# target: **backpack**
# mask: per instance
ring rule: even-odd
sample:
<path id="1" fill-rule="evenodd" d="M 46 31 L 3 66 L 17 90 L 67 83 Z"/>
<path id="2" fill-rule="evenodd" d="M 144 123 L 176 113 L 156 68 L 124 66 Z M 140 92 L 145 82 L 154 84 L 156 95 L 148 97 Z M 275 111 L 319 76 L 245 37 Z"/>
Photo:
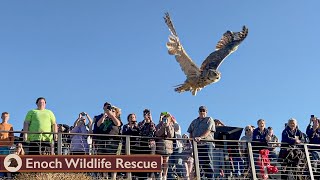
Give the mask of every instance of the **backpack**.
<path id="1" fill-rule="evenodd" d="M 304 166 L 304 165 L 306 162 L 306 156 L 304 152 L 302 150 L 294 148 L 295 149 L 289 149 L 289 151 L 286 158 L 285 157 L 284 164 L 291 167 L 299 167 Z"/>

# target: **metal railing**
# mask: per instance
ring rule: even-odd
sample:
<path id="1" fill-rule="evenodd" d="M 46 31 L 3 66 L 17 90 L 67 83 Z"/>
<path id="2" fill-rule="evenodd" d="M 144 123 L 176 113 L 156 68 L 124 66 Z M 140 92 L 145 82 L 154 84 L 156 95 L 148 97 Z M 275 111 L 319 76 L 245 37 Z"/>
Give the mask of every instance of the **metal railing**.
<path id="1" fill-rule="evenodd" d="M 36 144 L 40 154 L 48 154 L 69 155 L 75 152 L 79 153 L 82 149 L 75 149 L 74 146 L 82 147 L 83 143 L 89 146 L 83 146 L 84 154 L 91 155 L 103 155 L 107 154 L 118 155 L 153 154 L 160 154 L 165 158 L 169 156 L 167 164 L 168 170 L 167 179 L 205 179 L 205 176 L 215 179 L 291 179 L 320 179 L 320 152 L 320 145 L 310 144 L 302 144 L 292 147 L 285 145 L 276 148 L 253 146 L 251 142 L 227 140 L 201 141 L 197 142 L 192 139 L 165 139 L 168 140 L 177 140 L 182 142 L 183 146 L 180 148 L 173 148 L 173 153 L 167 155 L 157 148 L 163 146 L 161 139 L 156 137 L 143 137 L 139 136 L 88 134 L 69 133 L 57 133 L 57 141 L 50 142 L 49 145 L 44 142 Z M 22 137 L 18 138 L 23 131 L 14 131 L 14 135 L 19 135 L 15 139 L 14 145 L 11 149 L 12 152 L 16 151 L 16 145 L 22 142 L 26 154 L 34 153 L 34 144 L 22 141 Z M 125 179 L 134 179 L 134 177 L 151 177 L 156 178 L 161 176 L 155 173 L 118 173 L 117 176 L 121 176 Z M 262 155 L 261 149 L 268 149 L 270 152 L 266 163 L 266 158 Z M 77 141 L 72 141 L 74 136 L 82 137 L 82 145 Z M 148 140 L 156 141 L 156 145 L 152 146 Z M 278 169 L 272 172 L 270 168 Z M 44 147 L 49 147 L 49 150 Z M 78 142 L 78 144 L 73 143 Z M 246 144 L 246 146 L 241 145 Z"/>

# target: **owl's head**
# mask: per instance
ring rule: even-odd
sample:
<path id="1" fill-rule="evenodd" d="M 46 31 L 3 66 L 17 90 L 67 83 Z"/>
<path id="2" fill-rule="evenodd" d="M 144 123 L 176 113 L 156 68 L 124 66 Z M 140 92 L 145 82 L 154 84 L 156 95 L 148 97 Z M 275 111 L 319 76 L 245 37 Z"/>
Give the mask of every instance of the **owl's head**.
<path id="1" fill-rule="evenodd" d="M 219 71 L 215 70 L 209 70 L 208 77 L 209 80 L 210 78 L 211 82 L 215 83 L 213 82 L 218 82 L 219 81 L 221 77 L 221 73 Z"/>

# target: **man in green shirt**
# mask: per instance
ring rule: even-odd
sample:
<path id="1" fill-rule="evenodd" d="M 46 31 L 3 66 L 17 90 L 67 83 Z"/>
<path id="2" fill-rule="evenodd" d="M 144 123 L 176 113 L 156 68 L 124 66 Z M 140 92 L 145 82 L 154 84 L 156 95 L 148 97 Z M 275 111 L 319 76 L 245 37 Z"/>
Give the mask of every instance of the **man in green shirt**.
<path id="1" fill-rule="evenodd" d="M 46 106 L 46 101 L 44 97 L 40 97 L 36 100 L 37 108 L 37 109 L 30 110 L 27 114 L 24 123 L 24 131 L 26 131 L 31 132 L 31 133 L 24 133 L 24 141 L 29 141 L 30 143 L 29 154 L 35 155 L 44 154 L 43 150 L 47 154 L 48 149 L 50 150 L 52 155 L 53 153 L 53 141 L 57 139 L 57 135 L 55 134 L 45 134 L 48 133 L 56 133 L 57 131 L 56 124 L 56 120 L 54 115 L 53 112 L 45 108 Z M 38 133 L 36 134 L 32 134 L 32 131 L 33 132 Z"/>

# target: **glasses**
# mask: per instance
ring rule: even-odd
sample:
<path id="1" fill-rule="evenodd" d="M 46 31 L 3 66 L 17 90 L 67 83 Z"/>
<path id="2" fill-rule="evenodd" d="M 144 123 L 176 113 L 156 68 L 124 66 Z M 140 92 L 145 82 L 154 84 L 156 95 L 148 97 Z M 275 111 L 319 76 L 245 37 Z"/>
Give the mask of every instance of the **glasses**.
<path id="1" fill-rule="evenodd" d="M 250 131 L 250 129 L 245 129 L 245 131 Z"/>
<path id="2" fill-rule="evenodd" d="M 200 109 L 199 112 L 206 112 L 206 110 L 202 109 Z"/>

